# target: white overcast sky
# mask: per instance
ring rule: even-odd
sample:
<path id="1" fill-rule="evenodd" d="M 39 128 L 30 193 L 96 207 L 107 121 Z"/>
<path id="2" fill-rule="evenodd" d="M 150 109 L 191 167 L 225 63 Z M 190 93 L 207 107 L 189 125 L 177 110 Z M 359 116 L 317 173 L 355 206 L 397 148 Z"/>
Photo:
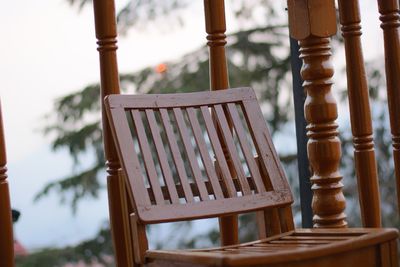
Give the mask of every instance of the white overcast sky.
<path id="1" fill-rule="evenodd" d="M 94 35 L 93 15 L 90 5 L 78 13 L 76 8 L 71 8 L 64 0 L 44 0 L 38 1 L 22 0 L 4 1 L 0 10 L 0 35 L 3 39 L 0 43 L 0 91 L 5 127 L 9 166 L 9 178 L 11 189 L 13 206 L 21 210 L 22 216 L 16 227 L 17 238 L 29 248 L 37 248 L 42 246 L 71 244 L 94 235 L 98 228 L 107 216 L 107 202 L 105 192 L 97 201 L 86 201 L 80 206 L 77 216 L 73 217 L 68 207 L 59 205 L 57 197 L 52 196 L 32 205 L 33 195 L 48 181 L 62 177 L 71 171 L 71 163 L 65 151 L 56 154 L 50 153 L 50 140 L 39 132 L 45 122 L 42 116 L 52 110 L 54 99 L 82 88 L 86 85 L 99 80 L 98 59 Z M 185 28 L 171 32 L 153 29 L 149 32 L 137 30 L 130 31 L 127 37 L 119 38 L 119 62 L 120 72 L 134 71 L 146 66 L 153 66 L 164 61 L 176 58 L 204 44 L 205 39 L 201 1 L 188 13 Z M 368 29 L 365 33 L 367 57 L 373 57 L 382 46 L 376 39 L 376 34 L 380 34 L 374 0 L 362 1 Z M 119 7 L 126 1 L 117 1 Z"/>

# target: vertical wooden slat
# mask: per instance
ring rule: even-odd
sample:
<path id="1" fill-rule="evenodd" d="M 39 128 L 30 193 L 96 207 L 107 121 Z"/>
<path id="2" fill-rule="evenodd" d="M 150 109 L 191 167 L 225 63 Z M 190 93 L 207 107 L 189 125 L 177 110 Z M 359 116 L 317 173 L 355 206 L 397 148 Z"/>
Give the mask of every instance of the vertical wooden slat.
<path id="1" fill-rule="evenodd" d="M 184 192 L 185 198 L 188 203 L 192 203 L 194 200 L 193 194 L 190 187 L 182 158 L 176 140 L 175 136 L 173 132 L 168 113 L 166 109 L 160 109 L 161 119 L 164 126 L 165 131 L 167 138 L 171 151 L 172 156 L 175 164 L 182 187 Z"/>
<path id="2" fill-rule="evenodd" d="M 216 199 L 220 199 L 224 198 L 220 183 L 211 159 L 206 144 L 204 140 L 203 134 L 195 112 L 195 108 L 187 108 L 187 112 L 190 124 L 192 128 L 193 133 L 198 146 L 202 161 L 205 167 L 206 172 L 212 185 L 213 191 Z"/>
<path id="3" fill-rule="evenodd" d="M 109 203 L 110 221 L 117 267 L 129 267 L 133 266 L 133 262 L 130 227 L 125 227 L 127 224 L 126 210 L 122 210 L 122 206 L 119 198 L 112 197 L 121 193 L 126 194 L 125 192 L 119 192 L 120 184 L 125 182 L 119 177 L 118 172 L 120 165 L 105 113 L 103 100 L 106 95 L 113 94 L 120 94 L 118 70 L 116 54 L 117 46 L 117 30 L 115 12 L 115 5 L 113 0 L 93 0 L 95 23 L 95 28 L 99 54 L 100 66 L 101 90 L 102 117 L 104 149 L 108 176 L 107 181 L 109 190 Z M 132 193 L 128 187 L 130 201 L 132 201 Z"/>
<path id="4" fill-rule="evenodd" d="M 129 180 L 129 185 L 132 187 L 138 188 L 138 190 L 135 190 L 135 203 L 138 205 L 150 206 L 151 204 L 149 196 L 147 193 L 143 175 L 142 175 L 140 163 L 137 154 L 131 152 L 135 152 L 135 146 L 131 134 L 125 112 L 122 108 L 115 108 L 110 110 L 110 115 L 114 119 L 109 121 L 113 123 L 112 129 L 121 129 L 121 131 L 115 131 L 114 133 L 116 142 L 118 142 L 118 146 L 124 148 L 120 150 L 121 154 L 121 158 L 125 159 L 122 163 L 124 169 L 126 173 L 132 173 L 132 176 L 128 176 Z"/>
<path id="5" fill-rule="evenodd" d="M 10 201 L 10 196 L 7 178 L 7 166 L 6 168 L 7 161 L 6 152 L 5 141 L 1 108 L 1 102 L 0 105 L 0 266 L 4 266 L 11 267 L 15 266 L 14 261 L 14 245 L 13 236 L 12 215 Z"/>
<path id="6" fill-rule="evenodd" d="M 237 174 L 240 184 L 241 190 L 243 195 L 251 194 L 251 190 L 246 177 L 243 170 L 233 139 L 232 134 L 229 128 L 227 120 L 225 117 L 224 111 L 221 105 L 216 105 L 212 108 L 214 108 L 216 116 L 216 120 L 218 124 L 223 137 L 224 143 L 225 143 L 230 154 L 230 157 L 235 168 L 235 173 Z"/>
<path id="7" fill-rule="evenodd" d="M 227 189 L 228 195 L 230 197 L 236 197 L 236 191 L 231 175 L 220 143 L 218 140 L 218 136 L 208 108 L 209 107 L 203 106 L 200 108 L 205 124 L 206 130 L 207 130 L 212 147 L 213 147 L 216 158 L 221 171 L 222 178 Z"/>
<path id="8" fill-rule="evenodd" d="M 380 205 L 379 188 L 373 138 L 373 132 L 371 115 L 371 111 L 369 103 L 369 95 L 361 43 L 361 20 L 358 0 L 339 0 L 339 9 L 341 28 L 344 39 L 346 55 L 346 61 L 347 81 L 351 123 L 351 127 L 353 136 L 355 167 L 358 183 L 361 212 L 364 227 L 381 227 Z"/>
<path id="9" fill-rule="evenodd" d="M 229 88 L 229 80 L 226 57 L 225 53 L 226 37 L 225 33 L 226 29 L 224 0 L 204 0 L 205 20 L 209 52 L 210 80 L 210 86 L 211 90 L 220 90 Z M 238 244 L 238 218 L 235 214 L 231 216 L 222 217 L 219 219 L 221 236 L 221 245 L 229 245 Z M 227 158 L 229 168 L 232 173 L 233 167 L 228 156 L 225 145 L 222 147 Z M 218 133 L 220 138 L 221 138 L 220 133 Z"/>
<path id="10" fill-rule="evenodd" d="M 314 227 L 347 227 L 344 211 L 345 207 L 345 200 L 342 190 L 341 175 L 339 171 L 339 166 L 341 154 L 341 144 L 338 138 L 338 126 L 335 122 L 337 118 L 337 105 L 331 91 L 334 70 L 331 61 L 330 37 L 336 33 L 336 17 L 335 4 L 333 0 L 326 0 L 322 5 L 320 1 L 312 0 L 288 0 L 289 22 L 291 36 L 300 41 L 300 51 L 303 64 L 301 74 L 304 81 L 303 85 L 307 93 L 305 108 L 305 114 L 308 124 L 307 128 L 309 137 L 308 148 L 308 153 L 310 164 L 314 173 L 311 179 L 312 183 L 313 197 Z M 302 9 L 306 8 L 306 12 Z"/>
<path id="11" fill-rule="evenodd" d="M 154 111 L 150 109 L 146 109 L 145 112 L 150 127 L 151 133 L 153 138 L 161 168 L 168 191 L 170 198 L 172 204 L 179 204 L 179 199 L 176 188 L 169 165 L 168 164 L 168 159 L 166 153 L 160 134 L 160 130 L 157 123 L 155 118 Z"/>
<path id="12" fill-rule="evenodd" d="M 201 171 L 198 164 L 194 149 L 190 140 L 189 134 L 184 119 L 181 108 L 174 108 L 173 111 L 175 118 L 185 150 L 188 157 L 189 164 L 193 174 L 197 187 L 199 191 L 200 199 L 203 201 L 209 200 L 209 198 L 202 175 Z"/>
<path id="13" fill-rule="evenodd" d="M 227 103 L 227 109 L 232 119 L 233 124 L 237 135 L 245 158 L 251 174 L 254 180 L 256 187 L 258 193 L 266 191 L 263 182 L 262 178 L 253 154 L 251 148 L 249 144 L 238 112 L 234 103 Z"/>
<path id="14" fill-rule="evenodd" d="M 164 198 L 162 193 L 161 188 L 153 159 L 151 150 L 148 141 L 143 124 L 141 116 L 139 110 L 132 109 L 131 112 L 138 140 L 139 145 L 142 153 L 144 165 L 146 169 L 146 171 L 157 205 L 161 205 L 165 204 Z"/>
<path id="15" fill-rule="evenodd" d="M 285 188 L 285 181 L 277 177 L 285 177 L 285 176 L 279 162 L 274 161 L 274 158 L 279 158 L 276 154 L 276 152 L 272 144 L 271 140 L 269 140 L 269 134 L 263 134 L 263 132 L 259 130 L 260 124 L 261 123 L 265 124 L 264 118 L 263 118 L 260 110 L 256 101 L 243 101 L 242 104 L 243 108 L 243 112 L 251 135 L 258 155 L 262 160 L 258 161 L 263 165 L 267 162 L 267 166 L 262 166 L 262 167 L 268 174 L 273 190 L 277 190 Z M 272 154 L 270 153 L 275 153 L 274 157 L 269 157 L 268 154 Z"/>
<path id="16" fill-rule="evenodd" d="M 395 172 L 397 184 L 398 210 L 400 211 L 400 103 L 400 56 L 400 36 L 399 29 L 400 25 L 399 4 L 398 0 L 378 0 L 379 11 L 381 15 L 380 18 L 384 36 L 385 58 L 387 93 L 389 108 L 391 131 L 393 144 L 393 152 L 395 167 Z"/>

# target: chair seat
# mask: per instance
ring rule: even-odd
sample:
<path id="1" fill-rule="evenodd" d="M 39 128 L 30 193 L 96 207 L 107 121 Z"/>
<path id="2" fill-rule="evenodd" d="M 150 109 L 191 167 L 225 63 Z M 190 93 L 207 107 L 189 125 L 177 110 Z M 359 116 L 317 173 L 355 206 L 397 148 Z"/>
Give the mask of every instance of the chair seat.
<path id="1" fill-rule="evenodd" d="M 161 266 L 165 267 L 172 266 L 178 267 L 183 266 L 294 266 L 349 266 L 353 267 L 360 266 L 398 266 L 397 257 L 397 243 L 398 233 L 397 229 L 353 228 L 351 229 L 299 229 L 269 238 L 239 245 L 195 250 L 173 250 L 169 251 L 159 250 L 150 250 L 146 252 L 146 266 Z"/>

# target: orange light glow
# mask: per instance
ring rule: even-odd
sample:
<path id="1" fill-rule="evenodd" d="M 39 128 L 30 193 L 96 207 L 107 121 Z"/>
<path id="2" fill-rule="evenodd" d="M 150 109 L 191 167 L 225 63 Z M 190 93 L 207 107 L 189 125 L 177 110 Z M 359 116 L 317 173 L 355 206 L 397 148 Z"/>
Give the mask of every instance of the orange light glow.
<path id="1" fill-rule="evenodd" d="M 160 63 L 162 64 L 158 64 L 155 69 L 156 72 L 159 73 L 165 73 L 167 70 L 167 65 L 164 63 Z"/>

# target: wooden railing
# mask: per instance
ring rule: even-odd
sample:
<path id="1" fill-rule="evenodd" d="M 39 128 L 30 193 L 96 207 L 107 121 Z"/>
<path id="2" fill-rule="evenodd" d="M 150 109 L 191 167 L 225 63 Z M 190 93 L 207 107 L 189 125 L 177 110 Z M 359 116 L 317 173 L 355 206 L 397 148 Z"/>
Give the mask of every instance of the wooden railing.
<path id="1" fill-rule="evenodd" d="M 8 184 L 7 179 L 7 168 L 6 166 L 7 162 L 5 142 L 3 124 L 1 110 L 1 103 L 0 106 L 0 266 L 11 267 L 15 266 L 14 263 L 14 246 L 13 237 L 12 216 L 10 202 L 10 197 Z"/>
<path id="2" fill-rule="evenodd" d="M 321 5 L 315 1 L 305 1 L 289 0 L 288 5 L 290 29 L 291 36 L 299 41 L 301 57 L 303 61 L 301 74 L 304 81 L 303 86 L 307 93 L 305 104 L 305 117 L 308 124 L 307 128 L 309 140 L 307 148 L 309 161 L 314 174 L 311 178 L 313 194 L 312 206 L 314 214 L 314 227 L 347 227 L 346 217 L 344 213 L 345 205 L 345 200 L 342 190 L 341 175 L 339 171 L 339 166 L 341 154 L 341 143 L 338 138 L 337 112 L 337 105 L 331 91 L 332 79 L 334 72 L 331 59 L 330 37 L 336 33 L 336 17 L 334 1 L 325 1 L 326 5 Z"/>
<path id="3" fill-rule="evenodd" d="M 313 199 L 314 227 L 330 227 L 345 226 L 343 211 L 345 203 L 341 191 L 340 176 L 338 172 L 338 163 L 340 159 L 340 143 L 337 139 L 336 110 L 336 104 L 330 92 L 333 70 L 330 66 L 330 58 L 329 37 L 335 34 L 336 19 L 334 1 L 330 0 L 323 1 L 305 0 L 288 0 L 290 32 L 292 36 L 300 42 L 302 58 L 304 63 L 302 74 L 305 81 L 304 86 L 308 94 L 305 106 L 309 137 L 308 154 L 311 166 L 314 173 L 312 178 L 314 195 Z M 341 31 L 344 41 L 346 59 L 347 85 L 350 109 L 351 126 L 353 137 L 355 168 L 357 179 L 362 220 L 364 227 L 381 227 L 381 215 L 379 187 L 374 145 L 372 117 L 369 101 L 368 83 L 361 44 L 361 20 L 359 0 L 338 0 Z M 388 106 L 393 144 L 393 152 L 398 199 L 398 206 L 400 207 L 400 91 L 400 67 L 399 4 L 397 0 L 379 0 L 378 4 L 384 37 Z M 325 155 L 329 155 L 328 162 Z"/>
<path id="4" fill-rule="evenodd" d="M 129 192 L 126 188 L 124 179 L 120 174 L 120 165 L 115 147 L 113 142 L 102 101 L 102 118 L 104 147 L 108 177 L 107 181 L 111 230 L 113 236 L 113 240 L 116 262 L 117 267 L 133 267 L 133 250 L 129 218 L 129 214 L 133 212 L 128 200 Z M 116 53 L 117 47 L 117 30 L 114 1 L 104 0 L 96 0 L 92 2 L 94 6 L 96 37 L 98 46 L 100 64 L 101 90 L 101 99 L 110 94 L 120 94 L 119 81 L 119 77 Z"/>
<path id="5" fill-rule="evenodd" d="M 378 0 L 379 11 L 380 13 L 381 27 L 383 30 L 385 54 L 386 77 L 387 89 L 387 94 L 389 109 L 392 138 L 393 152 L 395 168 L 395 173 L 397 185 L 398 208 L 400 211 L 400 74 L 400 42 L 399 27 L 400 25 L 399 4 L 398 0 Z"/>
<path id="6" fill-rule="evenodd" d="M 331 37 L 336 34 L 336 13 L 334 0 L 288 0 L 290 33 L 293 38 L 299 41 L 301 58 L 303 62 L 301 73 L 307 95 L 305 103 L 305 116 L 307 123 L 308 147 L 308 156 L 312 171 L 313 209 L 314 215 L 313 219 L 315 227 L 346 227 L 345 200 L 342 190 L 342 177 L 339 171 L 339 165 L 341 157 L 341 143 L 338 137 L 337 112 L 337 105 L 332 93 L 334 71 L 331 60 Z M 381 222 L 377 167 L 374 148 L 371 109 L 369 103 L 368 86 L 361 46 L 361 19 L 358 0 L 339 0 L 339 9 L 341 29 L 346 51 L 347 73 L 347 80 L 356 172 L 358 183 L 363 224 L 369 227 L 381 227 Z M 131 266 L 133 257 L 132 252 L 141 254 L 132 243 L 131 235 L 144 236 L 144 228 L 137 224 L 131 230 L 127 214 L 133 214 L 131 194 L 120 174 L 120 166 L 107 121 L 103 111 L 103 132 L 107 165 L 111 223 L 117 255 L 118 266 Z M 398 189 L 400 189 L 400 104 L 400 65 L 399 8 L 397 0 L 378 0 L 385 42 L 387 87 L 396 175 Z M 119 94 L 119 82 L 116 55 L 116 36 L 115 9 L 113 0 L 94 0 L 95 11 L 96 35 L 98 40 L 100 59 L 102 98 L 110 94 Z M 221 90 L 229 88 L 228 74 L 225 49 L 226 39 L 224 0 L 204 0 L 206 28 L 210 59 L 210 90 Z M 236 215 L 220 218 L 221 240 L 223 245 L 236 244 L 238 240 L 238 224 Z M 279 212 L 291 216 L 291 210 L 280 211 L 276 210 L 258 214 L 258 221 L 265 224 L 267 216 L 272 221 L 279 221 Z M 230 170 L 234 178 L 234 170 Z"/>
<path id="7" fill-rule="evenodd" d="M 373 132 L 367 80 L 365 72 L 363 56 L 361 44 L 361 20 L 358 0 L 339 0 L 339 6 L 341 29 L 344 40 L 346 56 L 347 83 L 351 122 L 351 126 L 353 138 L 355 167 L 359 191 L 361 211 L 363 215 L 363 225 L 369 227 L 381 227 L 380 210 L 380 203 L 377 167 L 375 156 L 373 137 Z"/>

